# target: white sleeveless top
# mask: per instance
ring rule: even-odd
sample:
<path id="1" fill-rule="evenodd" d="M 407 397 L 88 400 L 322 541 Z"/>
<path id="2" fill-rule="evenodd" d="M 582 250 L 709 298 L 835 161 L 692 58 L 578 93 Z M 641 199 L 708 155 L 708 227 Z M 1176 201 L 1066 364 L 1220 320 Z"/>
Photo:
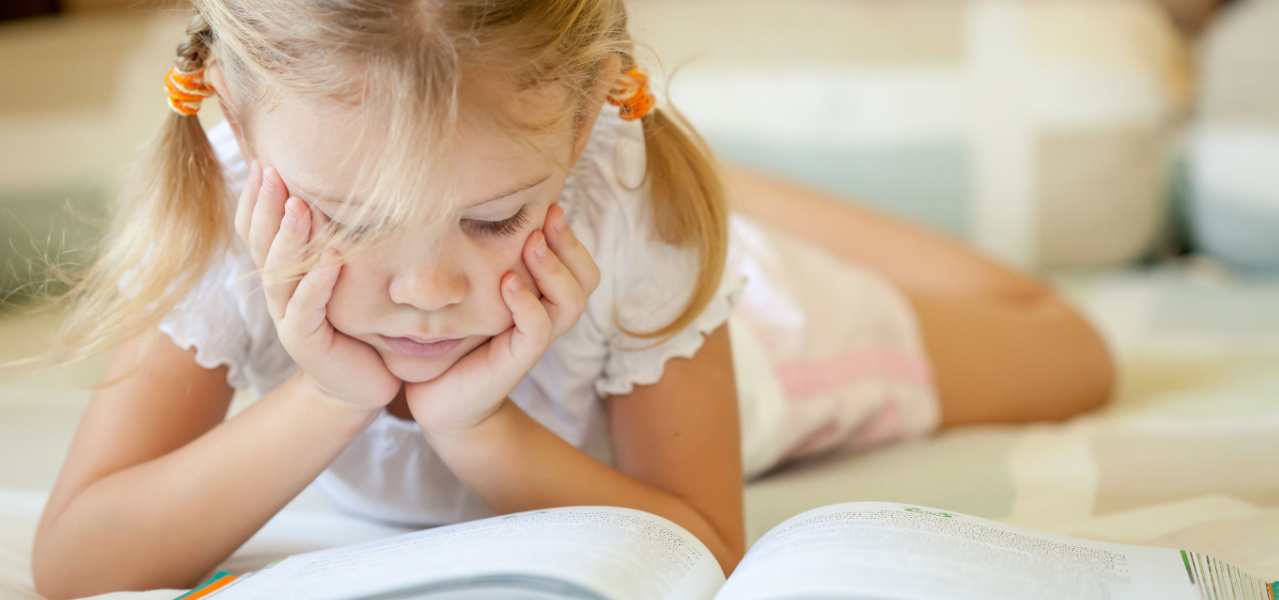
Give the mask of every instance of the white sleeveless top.
<path id="1" fill-rule="evenodd" d="M 670 322 L 684 306 L 697 273 L 696 250 L 669 246 L 651 235 L 650 204 L 644 179 L 645 153 L 641 122 L 621 120 L 615 107 L 605 106 L 582 156 L 567 181 L 560 201 L 568 222 L 601 269 L 601 282 L 576 325 L 554 342 L 510 396 L 513 402 L 557 435 L 608 465 L 610 459 L 602 397 L 628 393 L 635 386 L 659 381 L 667 359 L 692 356 L 702 344 L 705 335 L 725 323 L 746 279 L 727 269 L 713 300 L 690 326 L 659 345 L 625 335 L 614 318 L 633 330 L 650 330 Z M 417 423 L 400 419 L 384 411 L 369 428 L 354 440 L 316 481 L 341 509 L 372 519 L 420 526 L 453 523 L 492 515 L 485 505 L 462 484 L 428 446 Z M 214 265 L 194 291 L 159 326 L 179 347 L 196 349 L 196 362 L 204 368 L 228 367 L 228 384 L 262 397 L 293 374 L 298 368 L 278 340 L 248 248 L 237 237 L 221 262 Z M 207 132 L 223 166 L 231 199 L 237 198 L 247 178 L 247 167 L 228 124 L 223 122 Z"/>

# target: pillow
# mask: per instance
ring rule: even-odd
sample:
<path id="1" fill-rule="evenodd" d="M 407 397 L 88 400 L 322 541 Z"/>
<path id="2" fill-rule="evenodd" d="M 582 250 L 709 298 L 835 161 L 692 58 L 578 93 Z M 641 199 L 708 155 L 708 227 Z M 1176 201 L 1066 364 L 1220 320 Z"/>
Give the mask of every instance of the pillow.
<path id="1" fill-rule="evenodd" d="M 1167 146 L 1190 97 L 1189 63 L 1181 40 L 1162 9 L 1144 2 L 946 0 L 848 1 L 787 0 L 650 0 L 633 4 L 633 34 L 663 59 L 672 103 L 698 128 L 722 157 L 803 180 L 968 239 L 994 255 L 1021 266 L 1079 267 L 1122 264 L 1140 259 L 1160 234 L 1166 211 Z"/>
<path id="2" fill-rule="evenodd" d="M 1195 126 L 1188 156 L 1191 190 L 1190 230 L 1196 247 L 1244 269 L 1279 270 L 1279 41 L 1273 33 L 1279 30 L 1279 2 L 1253 2 L 1239 3 L 1224 13 L 1210 30 L 1203 47 L 1199 119 Z"/>

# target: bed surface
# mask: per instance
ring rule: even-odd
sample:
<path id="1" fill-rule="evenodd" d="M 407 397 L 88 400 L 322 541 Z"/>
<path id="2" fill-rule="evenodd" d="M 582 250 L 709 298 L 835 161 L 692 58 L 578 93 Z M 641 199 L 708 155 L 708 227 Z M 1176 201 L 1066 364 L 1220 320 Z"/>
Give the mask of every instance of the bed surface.
<path id="1" fill-rule="evenodd" d="M 958 429 L 927 440 L 848 457 L 830 457 L 768 476 L 747 487 L 748 535 L 753 539 L 791 515 L 813 507 L 851 500 L 890 500 L 940 507 L 1054 532 L 1109 541 L 1179 547 L 1215 555 L 1271 580 L 1279 579 L 1279 353 L 1279 280 L 1244 280 L 1204 261 L 1149 270 L 1126 270 L 1056 278 L 1106 332 L 1122 362 L 1122 386 L 1114 406 L 1067 423 Z M 936 90 L 959 85 L 980 66 L 961 60 L 970 40 L 1001 58 L 1019 31 L 1054 31 L 1038 60 L 1085 59 L 1121 89 L 1149 84 L 1149 94 L 1105 96 L 1116 88 L 1086 78 L 1068 87 L 1087 101 L 1053 103 L 1056 117 L 1076 119 L 1075 107 L 1131 135 L 1130 119 L 1159 115 L 1189 90 L 1176 44 L 1168 45 L 1152 9 L 1142 3 L 1046 3 L 1024 11 L 1010 2 L 986 2 L 973 12 L 956 3 L 811 3 L 809 16 L 778 4 L 750 23 L 752 11 L 734 11 L 732 20 L 709 2 L 647 2 L 635 21 L 640 34 L 668 36 L 651 40 L 673 64 L 708 45 L 734 60 L 753 57 L 766 63 L 815 51 L 813 89 L 824 90 L 832 72 L 854 91 L 887 93 L 892 102 L 858 104 L 858 111 L 901 105 L 896 91 L 924 90 L 924 106 L 940 110 L 930 121 L 912 112 L 899 122 L 919 145 L 915 164 L 879 145 L 836 156 L 845 170 L 852 164 L 906 186 L 896 192 L 933 219 L 1004 218 L 1008 206 L 984 212 L 952 200 L 986 198 L 966 186 L 1005 190 L 1004 170 L 967 174 L 962 122 Z M 7 81 L 42 73 L 70 73 L 98 94 L 73 94 L 58 85 L 26 85 L 0 103 L 0 208 L 8 215 L 26 216 L 44 238 L 47 208 L 72 195 L 98 202 L 111 196 L 128 155 L 168 110 L 155 99 L 155 81 L 168 68 L 181 17 L 104 14 L 33 23 L 28 29 L 6 29 L 1 49 L 22 60 L 0 61 Z M 0 369 L 0 599 L 39 599 L 31 589 L 29 555 L 33 529 L 87 398 L 101 361 L 45 374 Z M 281 555 L 384 536 L 398 531 L 337 515 L 320 494 L 308 489 L 222 566 L 234 571 L 256 568 Z M 1060 118 L 1051 129 L 1033 120 L 1018 123 L 1027 132 L 1051 133 L 1045 147 L 1107 176 L 1096 179 L 1078 176 L 1069 159 L 1053 167 L 1066 182 L 1101 181 L 1101 187 L 1068 187 L 1054 198 L 1075 209 L 1084 199 L 1102 202 L 1115 239 L 1133 237 L 1110 195 L 1143 190 L 1114 179 L 1150 175 L 1139 169 L 1109 170 L 1112 154 L 1092 152 L 1090 143 L 1129 148 L 1091 125 L 1086 134 L 1060 136 Z M 0 317 L 0 362 L 26 355 L 56 324 L 55 316 Z M 737 35 L 744 30 L 808 32 L 774 20 L 793 12 L 795 18 L 836 27 L 857 26 L 854 35 L 805 36 Z M 794 132 L 793 123 L 759 119 L 746 119 L 775 152 L 771 126 Z M 1092 230 L 1088 236 L 1063 235 L 1069 250 L 1107 249 Z M 801 153 L 792 175 L 837 173 Z M 179 590 L 104 595 L 119 600 L 171 599 Z M 731 37 L 715 38 L 690 17 L 710 15 Z M 1064 41 L 1104 39 L 1107 54 L 1080 54 L 1090 49 Z M 730 155 L 745 161 L 762 149 L 740 140 Z M 1111 79 L 1116 61 L 1128 65 L 1132 79 Z M 1114 12 L 1105 20 L 1078 18 L 1077 10 Z M 12 243 L 17 233 L 2 229 L 20 220 L 0 220 L 0 235 Z M 906 70 L 883 80 L 886 63 Z M 218 119 L 215 105 L 201 112 L 212 123 Z M 1073 26 L 1087 29 L 1089 36 L 1066 36 Z M 695 92 L 697 68 L 683 77 Z M 704 131 L 713 139 L 723 132 L 707 122 Z M 918 140 L 920 122 L 936 130 Z M 689 113 L 698 113 L 695 94 L 689 91 Z M 1159 106 L 1132 106 L 1131 98 L 1145 99 Z M 998 99 L 1008 95 L 997 86 L 985 91 Z M 860 118 L 849 122 L 878 125 L 883 119 Z M 1002 35 L 976 35 L 993 24 Z M 820 121 L 818 138 L 835 135 Z M 711 55 L 708 69 L 729 64 Z M 744 132 L 742 122 L 731 122 L 726 131 Z M 971 131 L 1000 133 L 1006 129 L 978 127 Z M 1010 116 L 991 109 L 1001 125 Z"/>
<path id="2" fill-rule="evenodd" d="M 948 431 L 925 441 L 895 446 L 857 456 L 829 457 L 769 475 L 747 487 L 748 534 L 752 540 L 783 519 L 809 508 L 843 501 L 888 500 L 935 506 L 1048 531 L 1099 540 L 1184 548 L 1215 555 L 1272 581 L 1279 576 L 1279 454 L 1279 281 L 1241 279 L 1205 261 L 1158 269 L 1057 277 L 1058 283 L 1082 304 L 1111 340 L 1122 361 L 1124 373 L 1117 402 L 1106 410 L 1059 424 L 972 427 Z M 99 364 L 87 364 L 59 373 L 0 372 L 0 598 L 38 599 L 30 587 L 29 542 L 46 493 L 53 481 L 88 393 L 70 384 L 90 382 Z M 316 491 L 309 488 L 222 566 L 234 572 L 259 567 L 279 556 L 398 533 L 397 529 L 359 521 L 336 513 Z M 48 331 L 53 317 L 0 320 L 0 339 L 30 340 Z M 123 600 L 170 599 L 177 591 L 115 593 L 99 597 Z M 1 361 L 22 350 L 6 346 Z"/>

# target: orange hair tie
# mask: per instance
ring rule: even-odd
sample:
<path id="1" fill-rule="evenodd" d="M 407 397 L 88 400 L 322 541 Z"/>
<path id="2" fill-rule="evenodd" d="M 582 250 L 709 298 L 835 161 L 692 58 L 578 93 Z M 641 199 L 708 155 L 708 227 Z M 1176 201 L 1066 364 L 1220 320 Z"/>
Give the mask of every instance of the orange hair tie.
<path id="1" fill-rule="evenodd" d="M 175 67 L 166 75 L 165 80 L 169 106 L 176 112 L 183 115 L 195 115 L 199 110 L 202 100 L 213 95 L 213 90 L 205 81 L 203 70 L 188 73 L 179 70 Z"/>
<path id="2" fill-rule="evenodd" d="M 648 78 L 644 72 L 636 68 L 632 68 L 621 75 L 608 94 L 607 100 L 609 104 L 620 107 L 620 117 L 627 121 L 639 119 L 648 113 L 655 106 L 655 97 L 650 93 Z"/>

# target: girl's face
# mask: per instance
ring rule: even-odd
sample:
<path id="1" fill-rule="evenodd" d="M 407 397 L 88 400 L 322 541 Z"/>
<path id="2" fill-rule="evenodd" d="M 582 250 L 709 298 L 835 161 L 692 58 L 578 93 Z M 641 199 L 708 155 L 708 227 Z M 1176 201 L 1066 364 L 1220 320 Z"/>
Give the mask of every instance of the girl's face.
<path id="1" fill-rule="evenodd" d="M 514 324 L 498 285 L 505 273 L 514 271 L 530 290 L 538 290 L 521 257 L 527 236 L 542 227 L 549 208 L 559 200 L 568 173 L 562 166 L 575 161 L 585 143 L 595 116 L 593 112 L 580 130 L 539 135 L 535 143 L 545 154 L 495 132 L 463 127 L 449 153 L 448 181 L 460 201 L 431 235 L 413 236 L 356 255 L 345 262 L 328 305 L 327 316 L 334 328 L 375 348 L 393 374 L 406 382 L 428 381 L 440 375 L 461 357 Z M 291 195 L 309 202 L 313 211 L 314 235 L 321 235 L 324 222 L 338 216 L 355 169 L 348 157 L 362 152 L 351 108 L 307 99 L 285 98 L 269 112 L 255 113 L 247 145 L 241 136 L 241 149 L 252 148 L 262 168 L 275 167 Z M 549 163 L 547 157 L 560 161 L 560 166 Z"/>

